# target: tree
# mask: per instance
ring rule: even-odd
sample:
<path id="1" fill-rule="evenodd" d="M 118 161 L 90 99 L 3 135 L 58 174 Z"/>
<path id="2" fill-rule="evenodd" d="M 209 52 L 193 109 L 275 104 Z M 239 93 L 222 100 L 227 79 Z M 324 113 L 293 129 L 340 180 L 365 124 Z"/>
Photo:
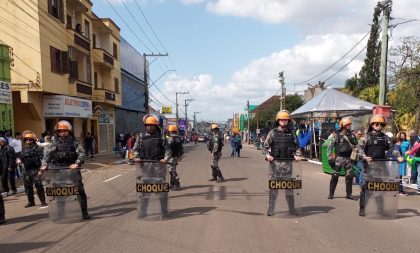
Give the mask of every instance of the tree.
<path id="1" fill-rule="evenodd" d="M 367 45 L 367 51 L 363 66 L 359 73 L 359 78 L 356 73 L 356 75 L 346 80 L 346 84 L 345 86 L 346 90 L 351 91 L 350 93 L 355 96 L 359 95 L 361 91 L 368 87 L 376 86 L 379 82 L 380 53 L 381 44 L 379 41 L 379 17 L 382 10 L 379 3 L 374 10 L 373 18 L 373 22 L 371 26 L 370 36 Z"/>

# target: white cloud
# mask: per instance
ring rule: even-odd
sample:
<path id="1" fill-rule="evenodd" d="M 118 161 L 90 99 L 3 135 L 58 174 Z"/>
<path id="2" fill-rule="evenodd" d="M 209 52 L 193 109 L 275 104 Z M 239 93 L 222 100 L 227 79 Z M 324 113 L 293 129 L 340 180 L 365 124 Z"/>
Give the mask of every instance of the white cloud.
<path id="1" fill-rule="evenodd" d="M 225 119 L 235 112 L 243 111 L 247 99 L 252 104 L 259 104 L 279 90 L 278 72 L 284 70 L 288 92 L 294 90 L 293 84 L 310 78 L 325 69 L 340 57 L 357 42 L 364 35 L 327 34 L 323 35 L 309 36 L 302 42 L 290 49 L 284 49 L 267 56 L 252 61 L 244 68 L 234 73 L 227 84 L 216 84 L 211 74 L 203 74 L 191 78 L 172 76 L 168 78 L 161 89 L 169 96 L 175 96 L 176 91 L 189 91 L 189 94 L 179 97 L 179 104 L 183 104 L 185 98 L 196 98 L 192 105 L 195 110 L 203 112 L 202 116 L 208 119 Z M 344 80 L 360 70 L 366 53 L 362 53 L 359 57 L 328 82 L 334 86 L 344 86 Z M 319 78 L 314 79 L 311 83 L 315 83 L 330 76 L 357 54 L 366 44 L 366 40 L 342 61 Z M 168 101 L 156 91 L 151 91 L 161 102 Z M 302 86 L 297 86 L 298 91 Z"/>

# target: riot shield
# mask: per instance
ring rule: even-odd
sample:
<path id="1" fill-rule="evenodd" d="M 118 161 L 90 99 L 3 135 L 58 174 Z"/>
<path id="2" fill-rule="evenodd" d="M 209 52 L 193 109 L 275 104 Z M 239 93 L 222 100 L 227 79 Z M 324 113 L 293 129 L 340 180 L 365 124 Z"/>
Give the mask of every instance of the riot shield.
<path id="1" fill-rule="evenodd" d="M 157 161 L 142 161 L 139 168 L 136 169 L 136 183 L 138 214 L 138 219 L 159 220 L 169 217 L 169 185 L 167 169 L 167 165 L 161 164 Z"/>
<path id="2" fill-rule="evenodd" d="M 269 209 L 268 213 L 271 212 L 271 216 L 280 217 L 293 217 L 300 216 L 302 212 L 301 204 L 302 182 L 302 175 L 301 162 L 297 162 L 292 159 L 277 159 L 270 163 L 269 168 L 269 178 L 268 182 L 269 190 Z"/>
<path id="3" fill-rule="evenodd" d="M 398 202 L 399 180 L 400 180 L 399 175 L 398 165 L 397 161 L 389 160 L 375 160 L 367 164 L 365 182 L 366 191 L 365 202 L 365 215 L 367 218 L 380 219 L 393 219 L 397 217 Z"/>
<path id="4" fill-rule="evenodd" d="M 44 175 L 44 181 L 48 204 L 49 219 L 55 223 L 71 223 L 80 220 L 81 216 L 80 204 L 78 200 L 79 187 L 81 178 L 79 169 L 75 170 L 67 168 L 50 166 Z"/>

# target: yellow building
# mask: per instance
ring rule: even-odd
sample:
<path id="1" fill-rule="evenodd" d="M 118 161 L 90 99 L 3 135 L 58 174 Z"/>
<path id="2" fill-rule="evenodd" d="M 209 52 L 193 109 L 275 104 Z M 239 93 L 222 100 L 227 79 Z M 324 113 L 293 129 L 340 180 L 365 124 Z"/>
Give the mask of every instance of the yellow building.
<path id="1" fill-rule="evenodd" d="M 88 0 L 40 0 L 36 1 L 18 0 L 3 0 L 0 8 L 2 12 L 0 31 L 1 41 L 13 48 L 12 82 L 16 131 L 31 129 L 39 135 L 46 130 L 52 131 L 55 124 L 62 119 L 66 119 L 72 123 L 75 136 L 82 139 L 90 131 L 96 138 L 98 152 L 102 153 L 111 152 L 114 145 L 114 106 L 121 106 L 120 42 L 120 29 L 111 19 L 101 19 L 92 13 L 92 3 Z"/>

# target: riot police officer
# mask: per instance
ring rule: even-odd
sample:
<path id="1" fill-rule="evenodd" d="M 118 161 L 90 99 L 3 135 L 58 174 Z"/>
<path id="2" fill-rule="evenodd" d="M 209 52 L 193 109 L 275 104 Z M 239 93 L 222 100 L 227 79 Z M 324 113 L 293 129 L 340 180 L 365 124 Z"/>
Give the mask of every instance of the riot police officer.
<path id="1" fill-rule="evenodd" d="M 217 124 L 213 124 L 211 125 L 212 135 L 209 140 L 208 145 L 208 150 L 211 152 L 212 156 L 212 161 L 211 165 L 212 173 L 212 178 L 208 181 L 216 181 L 217 183 L 224 182 L 225 180 L 220 169 L 219 165 L 219 161 L 222 155 L 223 139 L 219 130 L 219 126 Z"/>
<path id="2" fill-rule="evenodd" d="M 182 158 L 183 152 L 183 148 L 182 141 L 179 135 L 178 134 L 178 130 L 176 125 L 170 125 L 168 126 L 169 136 L 167 136 L 168 144 L 172 152 L 172 156 L 169 158 L 168 163 L 168 167 L 170 175 L 170 188 L 173 190 L 180 190 L 180 182 L 178 174 L 176 170 L 176 165 Z"/>
<path id="3" fill-rule="evenodd" d="M 134 152 L 134 156 L 136 161 L 139 159 L 141 165 L 142 173 L 146 174 L 147 172 L 149 178 L 143 180 L 146 183 L 155 183 L 154 178 L 164 179 L 166 172 L 166 167 L 162 166 L 172 157 L 172 151 L 166 140 L 162 135 L 159 125 L 159 119 L 154 115 L 148 114 L 143 117 L 143 121 L 147 132 L 137 139 L 133 148 Z M 162 217 L 166 217 L 169 216 L 168 203 L 168 193 L 163 191 L 163 197 L 160 198 L 161 210 Z M 140 217 L 147 217 L 148 198 L 142 197 L 140 205 Z M 159 163 L 152 163 L 155 161 Z"/>
<path id="4" fill-rule="evenodd" d="M 74 137 L 71 124 L 67 121 L 63 120 L 56 124 L 55 129 L 57 136 L 54 140 L 51 146 L 50 146 L 45 150 L 41 168 L 40 169 L 39 175 L 43 174 L 45 170 L 47 170 L 48 166 L 53 165 L 65 167 L 75 170 L 79 168 L 84 161 L 85 155 L 83 147 L 78 140 Z M 90 215 L 88 213 L 87 198 L 82 180 L 80 169 L 78 172 L 80 177 L 78 199 L 80 203 L 82 214 L 83 219 L 90 219 Z"/>
<path id="5" fill-rule="evenodd" d="M 43 158 L 43 148 L 38 146 L 36 143 L 36 136 L 33 132 L 29 131 L 25 131 L 23 134 L 23 140 L 27 145 L 23 149 L 17 161 L 18 164 L 24 164 L 24 185 L 28 200 L 28 202 L 25 206 L 25 208 L 35 206 L 34 193 L 33 187 L 35 183 L 37 194 L 42 206 L 47 206 L 45 194 L 43 186 L 38 174 L 39 167 L 41 166 L 41 162 Z"/>
<path id="6" fill-rule="evenodd" d="M 353 162 L 350 158 L 353 150 L 358 143 L 356 136 L 352 134 L 350 129 L 352 122 L 350 118 L 346 117 L 340 121 L 340 129 L 333 133 L 331 141 L 328 146 L 327 150 L 327 154 L 329 163 L 334 170 L 331 176 L 328 199 L 333 199 L 335 190 L 337 185 L 341 168 L 344 168 L 346 171 L 345 181 L 346 189 L 346 199 L 357 200 L 352 194 L 353 168 Z M 332 153 L 332 148 L 335 148 L 335 154 Z"/>
<path id="7" fill-rule="evenodd" d="M 266 155 L 266 159 L 269 163 L 270 179 L 275 180 L 280 179 L 277 175 L 292 174 L 292 170 L 290 164 L 285 160 L 294 159 L 300 162 L 302 153 L 300 147 L 299 149 L 297 139 L 289 125 L 291 118 L 290 113 L 286 110 L 281 110 L 276 115 L 276 127 L 269 132 L 263 146 L 264 152 Z M 268 206 L 267 216 L 272 216 L 274 213 L 274 209 L 276 202 L 278 190 L 274 189 L 270 189 L 269 194 L 269 208 Z M 293 215 L 298 214 L 294 206 L 294 195 L 286 195 L 286 200 L 288 204 L 289 213 Z"/>
<path id="8" fill-rule="evenodd" d="M 386 152 L 392 148 L 392 142 L 390 138 L 382 132 L 382 131 L 385 126 L 385 119 L 383 115 L 377 114 L 373 115 L 370 121 L 370 126 L 367 133 L 365 137 L 363 137 L 359 143 L 359 154 L 361 158 L 365 161 L 369 163 L 376 159 L 386 159 Z M 366 192 L 366 185 L 363 185 L 361 189 L 359 207 L 360 205 L 359 214 L 361 216 L 365 216 Z M 394 148 L 392 152 L 393 157 L 397 157 L 398 161 L 402 163 L 403 159 L 399 151 Z M 376 200 L 380 206 L 383 201 L 381 196 L 376 199 Z M 366 172 L 365 177 L 366 179 Z"/>

